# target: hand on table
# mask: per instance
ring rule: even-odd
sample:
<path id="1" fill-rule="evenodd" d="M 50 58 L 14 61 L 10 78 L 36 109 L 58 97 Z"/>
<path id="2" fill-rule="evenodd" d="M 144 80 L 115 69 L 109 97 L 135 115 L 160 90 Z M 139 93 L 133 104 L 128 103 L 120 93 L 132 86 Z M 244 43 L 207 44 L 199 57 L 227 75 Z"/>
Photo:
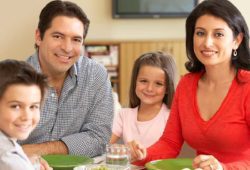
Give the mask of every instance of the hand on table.
<path id="1" fill-rule="evenodd" d="M 129 146 L 131 154 L 131 162 L 132 162 L 144 159 L 146 158 L 146 148 L 142 146 L 139 142 L 133 140 L 133 141 L 127 143 L 127 146 Z"/>
<path id="2" fill-rule="evenodd" d="M 36 170 L 40 169 L 38 170 L 52 170 L 52 169 L 46 161 L 47 160 L 45 160 L 39 155 L 34 154 L 28 157 L 33 165 L 34 169 Z"/>
<path id="3" fill-rule="evenodd" d="M 214 156 L 210 155 L 198 155 L 198 156 L 194 158 L 193 163 L 193 168 L 196 170 L 223 170 L 223 168 L 221 164 Z"/>
<path id="4" fill-rule="evenodd" d="M 50 167 L 46 161 L 42 158 L 40 160 L 40 170 L 52 170 L 54 169 Z"/>

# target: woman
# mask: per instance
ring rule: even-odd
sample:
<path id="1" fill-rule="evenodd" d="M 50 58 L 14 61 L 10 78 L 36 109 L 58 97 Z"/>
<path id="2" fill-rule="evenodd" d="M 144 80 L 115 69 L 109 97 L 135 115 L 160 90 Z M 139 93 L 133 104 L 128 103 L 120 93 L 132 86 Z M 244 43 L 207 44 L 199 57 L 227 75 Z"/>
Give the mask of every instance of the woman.
<path id="1" fill-rule="evenodd" d="M 145 158 L 137 164 L 143 164 L 152 160 L 167 158 L 172 158 L 178 155 L 184 140 L 193 148 L 197 150 L 197 156 L 193 161 L 193 167 L 203 169 L 246 169 L 250 168 L 250 71 L 249 36 L 248 29 L 245 21 L 238 9 L 231 3 L 227 0 L 205 0 L 196 7 L 187 18 L 186 23 L 186 47 L 187 55 L 189 60 L 186 64 L 187 70 L 191 72 L 183 77 L 178 86 L 175 95 L 169 119 L 163 135 L 157 143 L 146 150 L 137 145 L 138 149 L 134 156 L 138 159 Z"/>

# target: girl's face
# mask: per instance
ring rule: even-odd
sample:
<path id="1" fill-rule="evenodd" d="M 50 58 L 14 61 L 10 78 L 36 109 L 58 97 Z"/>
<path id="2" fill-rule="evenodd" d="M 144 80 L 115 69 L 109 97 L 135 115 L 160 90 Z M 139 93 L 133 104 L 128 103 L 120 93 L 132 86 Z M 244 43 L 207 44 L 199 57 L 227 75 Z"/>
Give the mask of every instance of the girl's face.
<path id="1" fill-rule="evenodd" d="M 145 65 L 140 68 L 136 81 L 136 87 L 135 91 L 137 96 L 140 100 L 141 101 L 141 105 L 161 105 L 163 101 L 163 99 L 166 93 L 166 77 L 164 72 L 161 68 L 153 66 L 149 66 Z"/>
<path id="2" fill-rule="evenodd" d="M 0 101 L 0 130 L 9 137 L 14 139 L 23 140 L 27 138 L 31 132 L 36 126 L 39 121 L 40 117 L 40 109 L 41 95 L 41 91 L 39 87 L 35 85 L 14 84 L 8 87 L 5 91 Z"/>
<path id="3" fill-rule="evenodd" d="M 202 16 L 197 19 L 195 27 L 194 37 L 194 51 L 199 61 L 205 65 L 205 67 L 215 66 L 217 65 L 221 67 L 223 64 L 226 65 L 230 65 L 231 63 L 231 57 L 233 49 L 237 49 L 242 39 L 240 34 L 237 38 L 234 38 L 232 30 L 231 30 L 226 22 L 220 18 L 210 15 L 207 14 Z"/>

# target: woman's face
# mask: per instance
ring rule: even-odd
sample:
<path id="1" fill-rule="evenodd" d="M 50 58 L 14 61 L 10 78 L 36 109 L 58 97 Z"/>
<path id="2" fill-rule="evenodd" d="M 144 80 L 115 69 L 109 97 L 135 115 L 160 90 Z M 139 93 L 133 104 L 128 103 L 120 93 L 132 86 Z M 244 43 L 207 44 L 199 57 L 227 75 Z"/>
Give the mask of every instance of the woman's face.
<path id="1" fill-rule="evenodd" d="M 237 49 L 240 43 L 242 38 L 240 39 L 241 34 L 236 38 L 234 38 L 232 30 L 231 30 L 226 22 L 220 18 L 216 17 L 215 16 L 206 14 L 198 18 L 196 22 L 194 34 L 193 38 L 194 40 L 194 51 L 199 61 L 205 65 L 205 67 L 215 66 L 230 65 L 231 63 L 231 57 L 233 49 Z"/>

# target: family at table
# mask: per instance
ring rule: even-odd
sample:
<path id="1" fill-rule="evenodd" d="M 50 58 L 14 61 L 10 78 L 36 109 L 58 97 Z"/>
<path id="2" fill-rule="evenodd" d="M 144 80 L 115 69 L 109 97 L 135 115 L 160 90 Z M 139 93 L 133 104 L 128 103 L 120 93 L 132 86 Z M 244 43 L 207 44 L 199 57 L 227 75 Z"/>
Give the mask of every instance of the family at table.
<path id="1" fill-rule="evenodd" d="M 174 158 L 178 156 L 184 141 L 196 151 L 197 155 L 193 159 L 193 168 L 199 170 L 221 170 L 250 169 L 250 67 L 249 34 L 248 27 L 240 11 L 228 0 L 204 0 L 196 6 L 186 19 L 186 49 L 187 61 L 185 65 L 188 73 L 179 80 L 176 65 L 172 55 L 159 51 L 146 52 L 137 58 L 132 69 L 131 82 L 129 93 L 129 108 L 121 108 L 118 113 L 114 113 L 114 103 L 111 84 L 106 69 L 95 61 L 83 56 L 83 46 L 89 27 L 90 21 L 85 13 L 77 4 L 67 1 L 55 0 L 48 3 L 41 11 L 37 28 L 35 32 L 35 53 L 28 57 L 27 61 L 5 60 L 0 62 L 0 170 L 7 170 L 22 169 L 29 170 L 34 169 L 31 159 L 32 155 L 67 154 L 95 157 L 104 153 L 106 145 L 117 143 L 120 138 L 129 146 L 133 164 L 142 165 L 153 160 Z M 41 159 L 39 168 L 47 170 L 51 169 L 45 160 Z"/>

